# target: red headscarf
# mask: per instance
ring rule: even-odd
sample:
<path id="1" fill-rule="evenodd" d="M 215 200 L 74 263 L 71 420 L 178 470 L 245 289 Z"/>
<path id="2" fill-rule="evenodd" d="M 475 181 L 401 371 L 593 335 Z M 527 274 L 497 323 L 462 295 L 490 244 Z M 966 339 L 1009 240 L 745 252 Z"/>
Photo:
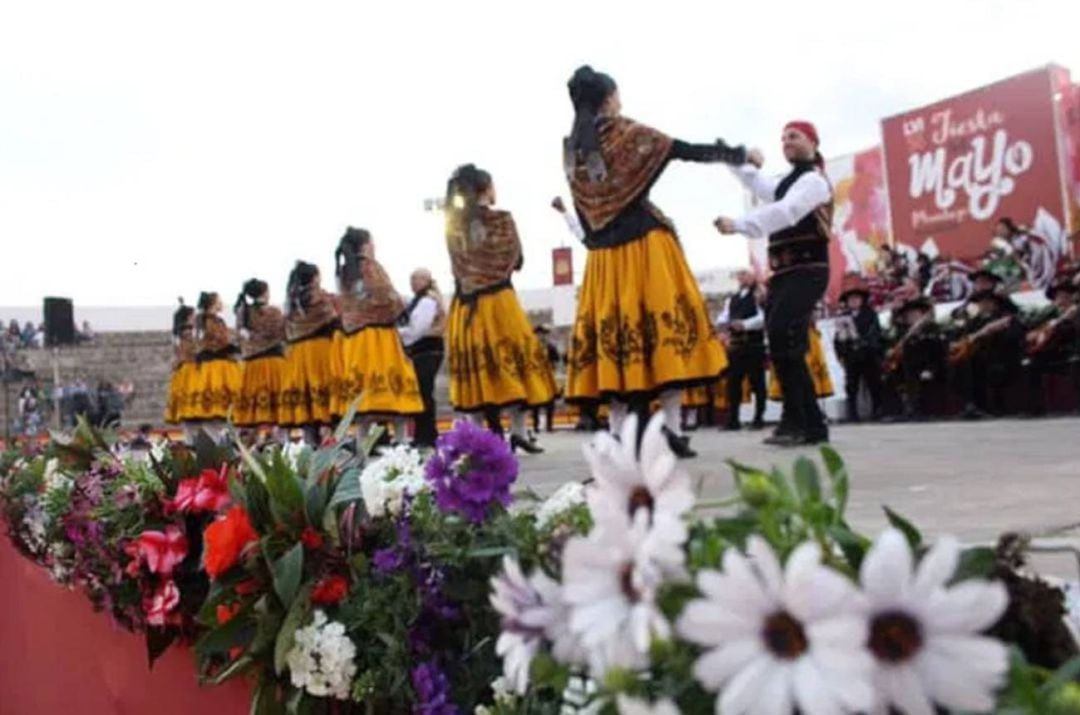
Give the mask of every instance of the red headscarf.
<path id="1" fill-rule="evenodd" d="M 820 143 L 819 136 L 815 126 L 811 122 L 803 120 L 794 120 L 789 122 L 785 125 L 784 130 L 793 129 L 800 132 L 813 142 L 816 148 Z M 820 168 L 824 169 L 824 160 L 820 152 L 815 151 L 814 163 Z"/>

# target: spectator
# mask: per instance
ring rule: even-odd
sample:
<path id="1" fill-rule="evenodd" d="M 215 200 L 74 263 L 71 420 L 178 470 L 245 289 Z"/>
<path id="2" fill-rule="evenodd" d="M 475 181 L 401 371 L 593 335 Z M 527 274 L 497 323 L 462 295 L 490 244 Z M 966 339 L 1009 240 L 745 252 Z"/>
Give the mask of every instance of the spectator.
<path id="1" fill-rule="evenodd" d="M 28 348 L 38 347 L 39 335 L 37 329 L 31 321 L 27 321 L 21 333 L 21 343 L 23 347 Z"/>
<path id="2" fill-rule="evenodd" d="M 12 346 L 17 346 L 21 344 L 22 334 L 17 320 L 12 319 L 5 334 L 5 340 Z"/>
<path id="3" fill-rule="evenodd" d="M 113 428 L 119 426 L 124 406 L 124 401 L 122 396 L 109 381 L 100 381 L 97 390 L 97 407 L 95 414 L 94 423 L 101 428 Z"/>
<path id="4" fill-rule="evenodd" d="M 83 343 L 87 343 L 92 342 L 94 338 L 94 334 L 88 321 L 84 320 L 82 324 L 81 330 L 79 330 L 76 337 L 78 342 Z"/>

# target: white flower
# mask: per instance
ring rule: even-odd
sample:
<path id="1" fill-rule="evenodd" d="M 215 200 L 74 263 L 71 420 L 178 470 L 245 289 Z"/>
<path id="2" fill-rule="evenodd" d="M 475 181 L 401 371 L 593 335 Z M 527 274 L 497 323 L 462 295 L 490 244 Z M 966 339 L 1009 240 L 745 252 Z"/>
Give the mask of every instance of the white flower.
<path id="1" fill-rule="evenodd" d="M 557 518 L 568 511 L 586 502 L 584 485 L 578 482 L 570 482 L 563 485 L 544 501 L 537 510 L 535 516 L 538 529 L 544 529 L 548 526 Z"/>
<path id="2" fill-rule="evenodd" d="M 688 603 L 678 622 L 678 631 L 685 639 L 710 648 L 694 665 L 695 678 L 709 690 L 720 691 L 716 710 L 727 715 L 790 713 L 796 705 L 804 715 L 866 711 L 873 703 L 871 680 L 874 662 L 865 649 L 867 625 L 854 584 L 820 563 L 820 551 L 812 542 L 801 545 L 791 555 L 783 571 L 769 544 L 756 535 L 748 541 L 748 558 L 732 547 L 723 554 L 723 573 L 708 570 L 698 573 L 698 585 L 705 597 Z"/>
<path id="3" fill-rule="evenodd" d="M 47 529 L 50 522 L 50 518 L 39 500 L 34 498 L 22 516 L 22 540 L 25 546 L 35 555 L 41 555 L 47 546 L 46 539 Z"/>
<path id="4" fill-rule="evenodd" d="M 311 624 L 296 630 L 294 644 L 286 658 L 293 686 L 302 689 L 317 697 L 331 696 L 337 699 L 348 699 L 351 694 L 351 683 L 357 669 L 354 659 L 356 654 L 356 646 L 345 633 L 345 626 L 339 622 L 329 621 L 322 610 L 316 610 Z"/>
<path id="5" fill-rule="evenodd" d="M 882 533 L 863 561 L 860 575 L 869 610 L 869 649 L 877 659 L 876 688 L 880 696 L 879 711 L 884 713 L 889 705 L 908 715 L 933 715 L 935 703 L 949 709 L 970 712 L 991 712 L 995 706 L 994 691 L 1001 685 L 1008 667 L 1008 656 L 1005 646 L 995 639 L 978 635 L 998 621 L 1008 604 L 1007 593 L 1001 584 L 971 579 L 950 587 L 946 585 L 956 571 L 961 546 L 953 538 L 941 538 L 914 568 L 912 552 L 903 534 L 893 528 Z"/>
<path id="6" fill-rule="evenodd" d="M 403 445 L 399 445 L 386 450 L 376 459 L 367 464 L 359 477 L 363 499 L 368 512 L 372 517 L 395 516 L 401 511 L 405 493 L 414 495 L 427 488 L 424 472 L 422 457 L 419 451 Z"/>
<path id="7" fill-rule="evenodd" d="M 639 461 L 636 452 L 637 419 L 633 415 L 626 419 L 619 440 L 606 432 L 598 433 L 584 451 L 595 481 L 587 490 L 587 499 L 598 533 L 610 529 L 625 531 L 634 515 L 640 512 L 647 514 L 653 535 L 654 544 L 666 546 L 664 559 L 678 558 L 688 534 L 683 518 L 695 501 L 690 476 L 680 469 L 663 433 L 662 415 L 658 414 L 650 422 L 641 441 Z"/>
<path id="8" fill-rule="evenodd" d="M 599 675 L 614 667 L 643 668 L 651 639 L 670 637 L 670 626 L 655 602 L 657 590 L 667 576 L 674 572 L 681 575 L 682 562 L 670 563 L 657 559 L 652 543 L 654 534 L 648 527 L 646 511 L 639 511 L 627 529 L 610 528 L 601 534 L 572 538 L 567 542 L 563 556 L 563 597 L 570 607 L 570 630 L 580 638 L 593 673 Z"/>
<path id="9" fill-rule="evenodd" d="M 617 698 L 618 715 L 680 715 L 680 711 L 672 701 L 665 699 L 652 703 L 627 696 L 620 693 Z"/>
<path id="10" fill-rule="evenodd" d="M 568 629 L 568 609 L 562 598 L 559 584 L 539 570 L 527 579 L 516 560 L 504 556 L 503 572 L 492 579 L 491 603 L 502 619 L 502 631 L 496 645 L 496 653 L 503 658 L 505 684 L 508 689 L 523 695 L 528 687 L 530 665 L 545 639 L 551 642 L 553 656 L 561 662 L 573 664 L 581 661 L 580 649 L 575 636 Z"/>
<path id="11" fill-rule="evenodd" d="M 73 485 L 73 479 L 59 470 L 59 458 L 51 458 L 46 461 L 43 477 L 44 486 L 46 491 L 61 489 L 66 491 Z"/>

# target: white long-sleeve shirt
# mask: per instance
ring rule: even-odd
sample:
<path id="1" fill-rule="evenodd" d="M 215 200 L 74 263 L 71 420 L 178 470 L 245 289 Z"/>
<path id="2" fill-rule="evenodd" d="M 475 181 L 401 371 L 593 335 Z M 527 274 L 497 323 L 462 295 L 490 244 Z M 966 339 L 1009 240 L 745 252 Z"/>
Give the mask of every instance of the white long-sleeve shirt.
<path id="1" fill-rule="evenodd" d="M 742 217 L 734 221 L 736 231 L 750 238 L 763 238 L 783 229 L 793 226 L 831 198 L 831 189 L 826 179 L 817 171 L 803 173 L 791 186 L 782 199 L 776 201 L 775 194 L 780 178 L 763 176 L 760 169 L 750 163 L 731 168 L 735 174 L 756 199 L 763 202 L 749 211 Z"/>
<path id="2" fill-rule="evenodd" d="M 397 327 L 403 343 L 406 347 L 412 345 L 424 337 L 431 328 L 437 315 L 438 304 L 435 299 L 430 296 L 424 296 L 417 304 L 409 316 L 409 323 Z"/>
<path id="3" fill-rule="evenodd" d="M 755 314 L 749 318 L 741 320 L 742 326 L 744 330 L 760 330 L 764 328 L 765 318 L 760 306 L 755 302 Z M 731 322 L 730 312 L 732 297 L 729 297 L 725 302 L 724 307 L 719 317 L 718 322 L 721 326 Z M 754 290 L 751 288 L 741 288 L 736 295 L 743 298 Z"/>

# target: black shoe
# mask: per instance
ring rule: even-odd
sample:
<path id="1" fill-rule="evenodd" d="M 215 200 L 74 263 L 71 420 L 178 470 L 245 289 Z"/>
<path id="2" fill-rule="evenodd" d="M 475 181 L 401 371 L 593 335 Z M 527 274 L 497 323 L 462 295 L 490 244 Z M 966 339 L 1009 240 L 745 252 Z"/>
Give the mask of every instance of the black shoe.
<path id="1" fill-rule="evenodd" d="M 765 428 L 765 424 L 762 418 L 757 418 L 750 424 L 750 429 L 754 431 L 759 431 Z"/>
<path id="2" fill-rule="evenodd" d="M 764 439 L 763 443 L 770 446 L 787 447 L 793 447 L 802 446 L 808 444 L 807 436 L 786 431 L 782 433 L 773 435 Z"/>
<path id="3" fill-rule="evenodd" d="M 740 423 L 735 422 L 733 423 L 728 423 L 723 426 L 723 431 L 738 431 L 742 428 Z"/>
<path id="4" fill-rule="evenodd" d="M 827 431 L 822 433 L 811 435 L 807 435 L 803 443 L 811 446 L 829 443 L 829 434 Z"/>
<path id="5" fill-rule="evenodd" d="M 538 446 L 534 441 L 530 441 L 517 435 L 512 434 L 510 438 L 510 444 L 513 452 L 516 453 L 519 448 L 527 454 L 539 454 L 544 452 L 544 449 Z"/>
<path id="6" fill-rule="evenodd" d="M 689 447 L 689 438 L 682 436 L 676 434 L 665 427 L 663 431 L 668 443 L 669 447 L 678 459 L 688 459 L 698 457 L 698 453 Z"/>

